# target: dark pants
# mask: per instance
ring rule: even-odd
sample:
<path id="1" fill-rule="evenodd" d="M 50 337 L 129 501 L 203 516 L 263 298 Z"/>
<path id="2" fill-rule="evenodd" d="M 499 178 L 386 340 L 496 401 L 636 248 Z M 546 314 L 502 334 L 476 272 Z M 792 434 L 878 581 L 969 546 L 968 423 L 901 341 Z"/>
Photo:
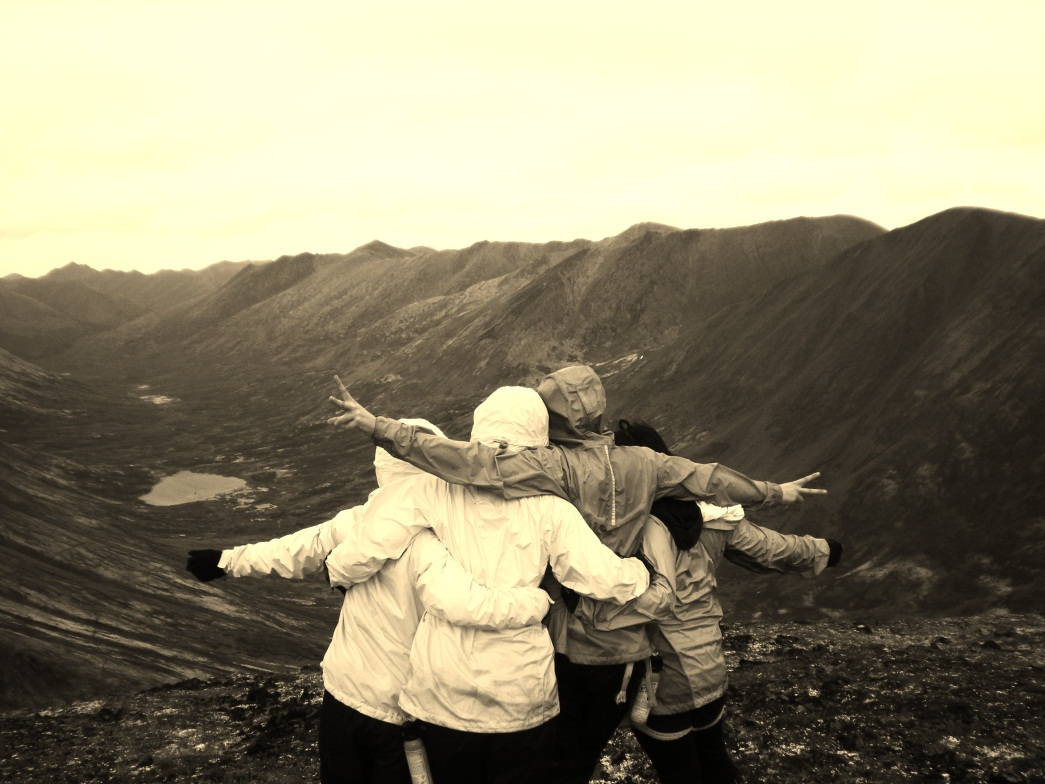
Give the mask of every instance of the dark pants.
<path id="1" fill-rule="evenodd" d="M 663 716 L 651 716 L 648 726 L 652 729 L 667 733 L 693 728 L 690 732 L 675 740 L 661 740 L 652 737 L 633 727 L 634 735 L 654 766 L 661 784 L 735 784 L 738 773 L 725 746 L 723 723 L 720 718 L 725 698 L 720 698 L 710 704 L 688 712 Z"/>
<path id="2" fill-rule="evenodd" d="M 319 742 L 321 781 L 325 784 L 411 784 L 405 756 L 401 726 L 369 717 L 341 703 L 329 693 L 325 692 L 320 715 Z"/>
<path id="3" fill-rule="evenodd" d="M 603 750 L 632 704 L 644 671 L 642 662 L 636 663 L 627 688 L 627 699 L 622 705 L 616 702 L 627 665 L 588 665 L 572 663 L 565 655 L 557 653 L 554 657 L 560 704 L 560 713 L 549 780 L 555 784 L 584 784 L 592 778 Z"/>
<path id="4" fill-rule="evenodd" d="M 418 721 L 418 731 L 426 750 L 434 784 L 537 784 L 546 780 L 556 718 L 534 728 L 517 732 L 491 733 L 466 732 Z"/>

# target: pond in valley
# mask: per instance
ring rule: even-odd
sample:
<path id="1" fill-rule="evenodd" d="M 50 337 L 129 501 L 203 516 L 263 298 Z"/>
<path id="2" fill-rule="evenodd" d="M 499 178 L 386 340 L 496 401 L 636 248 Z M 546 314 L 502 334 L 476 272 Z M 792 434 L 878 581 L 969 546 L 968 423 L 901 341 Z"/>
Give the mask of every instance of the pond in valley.
<path id="1" fill-rule="evenodd" d="M 148 494 L 140 497 L 145 503 L 156 506 L 169 506 L 199 501 L 210 500 L 245 489 L 247 484 L 244 479 L 187 471 L 181 471 L 159 481 Z"/>

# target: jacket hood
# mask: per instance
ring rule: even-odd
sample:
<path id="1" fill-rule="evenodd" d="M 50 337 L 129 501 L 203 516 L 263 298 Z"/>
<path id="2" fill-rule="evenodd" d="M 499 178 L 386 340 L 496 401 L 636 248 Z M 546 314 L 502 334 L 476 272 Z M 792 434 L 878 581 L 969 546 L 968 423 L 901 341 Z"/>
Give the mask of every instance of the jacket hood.
<path id="1" fill-rule="evenodd" d="M 425 473 L 421 470 L 395 457 L 381 447 L 375 449 L 374 465 L 378 485 L 382 486 L 403 477 L 416 475 Z M 436 426 L 424 419 L 400 419 L 402 423 L 423 428 L 442 438 L 446 438 L 445 434 Z"/>
<path id="2" fill-rule="evenodd" d="M 505 444 L 516 447 L 539 447 L 548 445 L 548 412 L 540 396 L 532 389 L 521 387 L 502 387 L 497 389 L 474 410 L 471 439 L 488 445 Z"/>
<path id="3" fill-rule="evenodd" d="M 553 443 L 571 446 L 582 444 L 592 445 L 613 444 L 613 435 L 603 431 L 602 419 L 606 405 L 606 395 L 601 381 L 595 371 L 587 366 L 571 366 L 550 374 L 542 380 L 537 391 L 549 412 L 549 438 Z"/>

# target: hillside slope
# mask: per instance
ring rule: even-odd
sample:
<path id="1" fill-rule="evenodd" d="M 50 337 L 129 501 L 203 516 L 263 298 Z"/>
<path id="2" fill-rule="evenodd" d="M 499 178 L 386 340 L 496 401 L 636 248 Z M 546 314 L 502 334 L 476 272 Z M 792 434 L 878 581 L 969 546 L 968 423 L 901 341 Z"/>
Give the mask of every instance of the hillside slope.
<path id="1" fill-rule="evenodd" d="M 632 416 L 641 411 L 667 425 L 682 452 L 739 466 L 759 475 L 821 469 L 832 493 L 820 508 L 804 510 L 813 527 L 847 537 L 852 588 L 821 600 L 846 607 L 891 603 L 895 608 L 1032 607 L 1045 595 L 1045 579 L 1040 569 L 1045 539 L 1040 513 L 1045 497 L 1045 395 L 1045 221 L 983 210 L 951 210 L 851 248 L 817 273 L 796 277 L 776 291 L 732 309 L 671 348 L 634 365 L 614 390 L 619 409 Z M 658 389 L 655 401 L 649 401 L 648 389 Z"/>
<path id="2" fill-rule="evenodd" d="M 268 670 L 319 658 L 336 620 L 337 603 L 321 580 L 289 586 L 254 580 L 217 588 L 199 585 L 184 569 L 185 551 L 195 546 L 216 546 L 250 539 L 228 502 L 201 502 L 160 514 L 136 499 L 151 487 L 162 460 L 146 468 L 139 461 L 162 443 L 165 431 L 158 407 L 134 397 L 110 397 L 49 373 L 0 350 L 0 544 L 8 577 L 0 587 L 0 657 L 0 708 L 40 705 L 117 690 L 245 669 Z M 254 533 L 273 529 L 253 524 Z"/>

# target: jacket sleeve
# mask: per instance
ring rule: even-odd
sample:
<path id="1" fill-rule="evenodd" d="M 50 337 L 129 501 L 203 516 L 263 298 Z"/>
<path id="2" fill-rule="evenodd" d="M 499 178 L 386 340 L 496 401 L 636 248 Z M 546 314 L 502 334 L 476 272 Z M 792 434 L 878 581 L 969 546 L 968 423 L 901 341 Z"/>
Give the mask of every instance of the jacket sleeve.
<path id="1" fill-rule="evenodd" d="M 395 456 L 452 484 L 471 486 L 496 493 L 507 499 L 549 494 L 567 498 L 565 469 L 556 449 L 538 448 L 512 452 L 471 441 L 465 442 L 440 438 L 418 427 L 383 417 L 377 417 L 373 442 Z"/>
<path id="2" fill-rule="evenodd" d="M 668 496 L 696 501 L 707 500 L 722 506 L 739 505 L 758 508 L 779 503 L 782 498 L 782 491 L 777 483 L 751 479 L 732 469 L 717 463 L 700 464 L 681 457 L 655 453 L 658 461 L 656 499 Z"/>
<path id="3" fill-rule="evenodd" d="M 456 625 L 491 630 L 513 629 L 540 624 L 551 605 L 550 596 L 539 588 L 529 586 L 510 588 L 488 588 L 480 584 L 449 552 L 439 539 L 430 531 L 423 531 L 413 539 L 405 554 L 421 601 L 427 611 Z"/>
<path id="4" fill-rule="evenodd" d="M 649 572 L 637 558 L 620 558 L 601 542 L 572 505 L 560 499 L 548 497 L 547 502 L 545 537 L 549 553 L 549 566 L 559 582 L 581 594 L 622 604 L 641 595 L 650 586 Z"/>
<path id="5" fill-rule="evenodd" d="M 334 549 L 343 533 L 352 526 L 357 508 L 344 510 L 327 522 L 266 542 L 243 545 L 224 551 L 218 564 L 232 577 L 254 576 L 259 577 L 272 575 L 298 579 L 320 570 L 327 555 Z"/>
<path id="6" fill-rule="evenodd" d="M 745 518 L 738 523 L 727 541 L 725 555 L 730 561 L 755 571 L 775 571 L 785 573 L 797 573 L 810 577 L 818 575 L 826 568 L 830 552 L 829 544 L 825 540 L 810 536 L 787 535 L 755 525 Z"/>
<path id="7" fill-rule="evenodd" d="M 655 574 L 648 590 L 637 598 L 620 605 L 607 602 L 596 601 L 588 597 L 581 597 L 574 614 L 589 626 L 602 632 L 667 620 L 673 617 L 676 585 L 676 548 L 666 527 L 655 517 L 649 516 L 644 526 L 641 547 L 641 551 L 654 567 Z"/>
<path id="8" fill-rule="evenodd" d="M 427 516 L 427 510 L 432 508 L 434 489 L 430 476 L 415 476 L 385 485 L 372 493 L 366 504 L 359 510 L 355 523 L 346 530 L 344 538 L 330 553 L 326 560 L 330 586 L 347 588 L 357 583 L 364 582 L 379 571 L 387 561 L 400 558 L 416 535 L 430 525 Z"/>

